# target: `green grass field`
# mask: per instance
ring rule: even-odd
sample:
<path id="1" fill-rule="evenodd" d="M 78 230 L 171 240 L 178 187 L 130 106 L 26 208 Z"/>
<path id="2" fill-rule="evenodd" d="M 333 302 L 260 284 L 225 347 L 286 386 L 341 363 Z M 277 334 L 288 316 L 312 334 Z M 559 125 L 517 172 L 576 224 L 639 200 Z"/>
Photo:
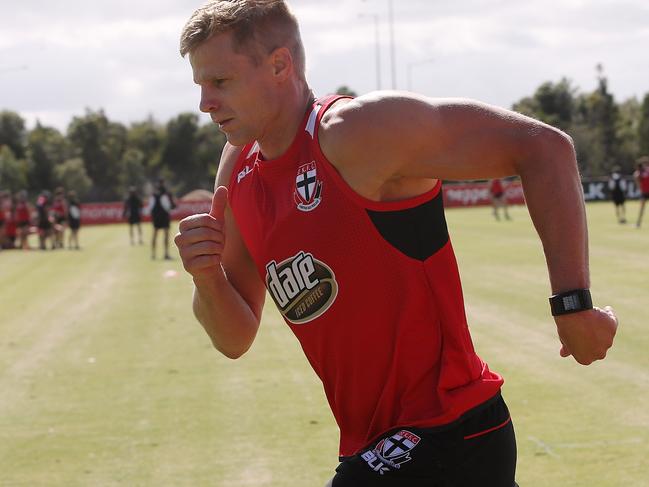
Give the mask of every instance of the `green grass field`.
<path id="1" fill-rule="evenodd" d="M 0 486 L 136 486 L 321 487 L 331 475 L 336 464 L 338 434 L 320 386 L 304 358 L 298 344 L 271 305 L 267 306 L 258 339 L 248 354 L 234 362 L 219 355 L 192 316 L 190 306 L 192 283 L 178 261 L 150 261 L 148 246 L 130 246 L 125 225 L 81 228 L 82 251 L 0 252 Z M 595 204 L 588 206 L 591 242 L 591 268 L 594 301 L 615 306 L 621 321 L 616 344 L 606 360 L 585 368 L 558 355 L 559 344 L 546 302 L 549 289 L 541 247 L 523 207 L 512 210 L 514 221 L 495 223 L 488 208 L 448 211 L 447 215 L 463 278 L 470 324 L 478 353 L 506 378 L 504 393 L 514 417 L 519 449 L 518 480 L 522 487 L 649 487 L 649 322 L 646 308 L 649 292 L 649 220 L 643 230 L 615 223 L 612 204 Z M 638 204 L 631 203 L 627 212 L 635 218 Z"/>

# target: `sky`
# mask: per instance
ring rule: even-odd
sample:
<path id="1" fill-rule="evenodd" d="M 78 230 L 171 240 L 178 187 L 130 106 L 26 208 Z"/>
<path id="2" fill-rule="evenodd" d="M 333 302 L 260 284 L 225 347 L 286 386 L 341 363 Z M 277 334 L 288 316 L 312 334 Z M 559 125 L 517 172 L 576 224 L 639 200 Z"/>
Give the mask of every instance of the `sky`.
<path id="1" fill-rule="evenodd" d="M 541 83 L 567 77 L 580 92 L 596 88 L 596 64 L 601 63 L 617 102 L 649 93 L 649 0 L 291 0 L 291 5 L 299 21 L 307 55 L 307 79 L 317 95 L 326 95 L 344 84 L 360 94 L 380 88 L 410 90 L 436 97 L 467 97 L 508 108 L 521 98 L 532 94 Z M 111 120 L 129 124 L 152 116 L 162 124 L 182 112 L 198 112 L 199 90 L 193 83 L 189 62 L 178 55 L 178 39 L 182 27 L 201 1 L 177 0 L 0 0 L 0 110 L 18 111 L 31 129 L 36 121 L 65 131 L 72 117 L 83 115 L 87 109 L 103 109 Z M 394 33 L 394 59 L 391 55 L 390 25 Z M 201 115 L 201 121 L 208 123 L 208 115 Z M 390 4 L 394 21 L 389 21 Z"/>

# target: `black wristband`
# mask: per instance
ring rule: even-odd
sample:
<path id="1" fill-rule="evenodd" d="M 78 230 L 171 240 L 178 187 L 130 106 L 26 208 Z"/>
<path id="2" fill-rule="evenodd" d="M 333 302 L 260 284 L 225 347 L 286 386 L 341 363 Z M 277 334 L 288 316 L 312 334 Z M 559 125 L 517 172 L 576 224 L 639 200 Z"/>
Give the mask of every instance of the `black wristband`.
<path id="1" fill-rule="evenodd" d="M 557 316 L 588 310 L 593 308 L 591 296 L 589 289 L 578 289 L 552 295 L 549 299 L 552 315 Z"/>

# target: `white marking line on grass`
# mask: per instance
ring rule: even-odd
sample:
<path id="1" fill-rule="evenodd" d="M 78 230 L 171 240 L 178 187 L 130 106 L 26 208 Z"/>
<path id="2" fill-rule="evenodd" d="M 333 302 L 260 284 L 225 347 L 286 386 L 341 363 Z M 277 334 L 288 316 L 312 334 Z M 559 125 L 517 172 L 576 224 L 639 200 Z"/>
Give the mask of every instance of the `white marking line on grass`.
<path id="1" fill-rule="evenodd" d="M 555 458 L 559 458 L 559 455 L 554 452 L 550 447 L 550 446 L 541 440 L 535 437 L 529 435 L 528 439 L 534 443 L 535 443 L 535 445 L 543 450 L 543 452 Z"/>
<path id="2" fill-rule="evenodd" d="M 577 443 L 562 443 L 554 445 L 556 448 L 579 449 L 602 448 L 602 447 L 615 446 L 627 445 L 636 444 L 641 444 L 645 442 L 643 438 L 628 438 L 630 439 L 616 440 L 602 440 L 589 442 Z"/>
<path id="3" fill-rule="evenodd" d="M 528 438 L 532 442 L 545 453 L 555 458 L 560 458 L 559 454 L 555 453 L 554 449 L 587 449 L 604 448 L 614 446 L 619 446 L 645 443 L 645 440 L 641 438 L 632 438 L 617 440 L 603 440 L 587 442 L 567 443 L 558 443 L 551 446 L 543 441 L 530 435 Z"/>

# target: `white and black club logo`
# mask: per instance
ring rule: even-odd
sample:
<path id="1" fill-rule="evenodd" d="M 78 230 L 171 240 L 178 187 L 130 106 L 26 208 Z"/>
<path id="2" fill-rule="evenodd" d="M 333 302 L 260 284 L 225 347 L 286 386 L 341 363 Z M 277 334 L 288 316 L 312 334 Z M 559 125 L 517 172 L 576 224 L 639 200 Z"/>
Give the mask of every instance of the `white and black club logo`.
<path id="1" fill-rule="evenodd" d="M 322 200 L 322 181 L 318 180 L 316 164 L 314 160 L 311 163 L 305 164 L 299 167 L 296 179 L 294 194 L 294 198 L 298 209 L 305 212 L 309 212 L 313 210 L 319 205 Z"/>

